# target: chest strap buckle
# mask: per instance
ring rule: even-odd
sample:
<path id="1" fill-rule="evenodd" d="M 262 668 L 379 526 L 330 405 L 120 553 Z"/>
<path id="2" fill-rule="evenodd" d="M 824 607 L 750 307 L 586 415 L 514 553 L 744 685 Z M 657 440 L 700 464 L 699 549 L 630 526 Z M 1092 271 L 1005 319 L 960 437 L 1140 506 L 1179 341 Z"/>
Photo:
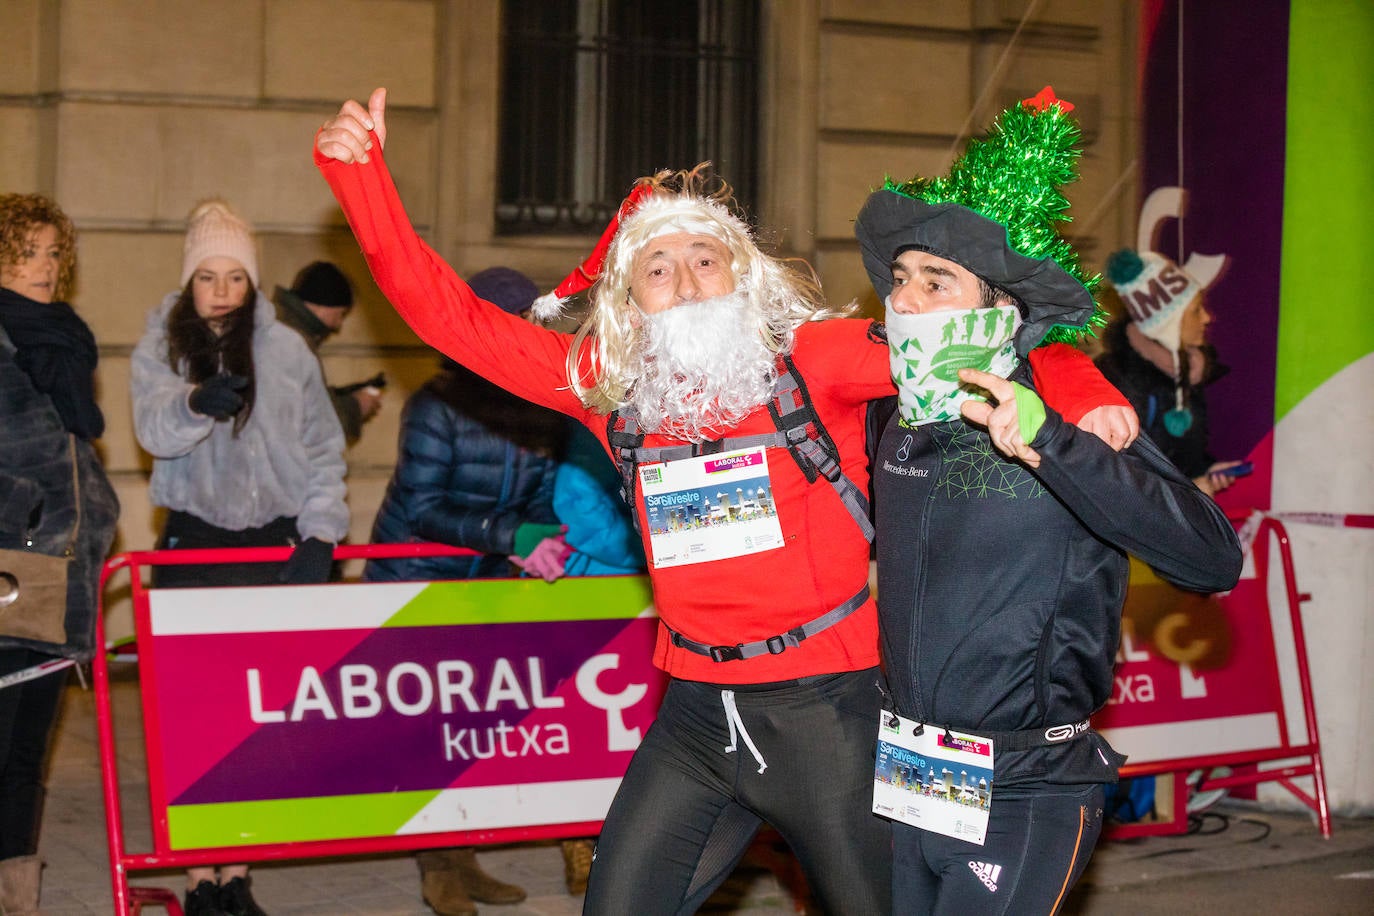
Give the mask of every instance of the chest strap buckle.
<path id="1" fill-rule="evenodd" d="M 709 655 L 714 662 L 719 663 L 728 661 L 743 660 L 743 644 L 738 644 L 734 646 L 714 646 L 710 647 Z"/>
<path id="2" fill-rule="evenodd" d="M 765 654 L 778 655 L 790 648 L 796 647 L 804 640 L 835 625 L 863 606 L 868 600 L 871 591 L 866 584 L 862 589 L 847 601 L 817 618 L 807 623 L 783 633 L 752 642 L 732 645 L 711 645 L 695 641 L 669 628 L 670 642 L 675 646 L 710 658 L 717 663 L 749 659 Z"/>

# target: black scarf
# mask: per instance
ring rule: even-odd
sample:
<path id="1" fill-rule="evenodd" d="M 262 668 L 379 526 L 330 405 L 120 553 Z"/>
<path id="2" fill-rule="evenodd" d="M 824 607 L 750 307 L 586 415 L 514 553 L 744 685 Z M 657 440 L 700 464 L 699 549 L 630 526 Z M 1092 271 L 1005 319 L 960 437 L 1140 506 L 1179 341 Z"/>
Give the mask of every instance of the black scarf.
<path id="1" fill-rule="evenodd" d="M 98 355 L 95 339 L 89 328 L 69 304 L 63 302 L 43 303 L 30 299 L 11 290 L 0 288 L 0 323 L 16 348 L 16 361 L 28 376 L 36 389 L 50 397 L 67 430 L 85 440 L 99 439 L 104 429 L 104 419 L 95 399 L 94 376 Z"/>

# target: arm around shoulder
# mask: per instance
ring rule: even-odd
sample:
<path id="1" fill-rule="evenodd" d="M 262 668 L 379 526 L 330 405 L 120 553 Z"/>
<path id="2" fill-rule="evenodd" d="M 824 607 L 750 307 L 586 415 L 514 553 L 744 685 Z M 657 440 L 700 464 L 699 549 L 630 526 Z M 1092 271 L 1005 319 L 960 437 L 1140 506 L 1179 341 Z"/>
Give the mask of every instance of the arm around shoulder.
<path id="1" fill-rule="evenodd" d="M 1100 371 L 1085 353 L 1062 342 L 1039 347 L 1031 351 L 1029 361 L 1035 380 L 1035 388 L 1044 401 L 1068 421 L 1097 436 L 1118 450 L 1129 445 L 1139 433 L 1139 421 L 1129 401 Z"/>

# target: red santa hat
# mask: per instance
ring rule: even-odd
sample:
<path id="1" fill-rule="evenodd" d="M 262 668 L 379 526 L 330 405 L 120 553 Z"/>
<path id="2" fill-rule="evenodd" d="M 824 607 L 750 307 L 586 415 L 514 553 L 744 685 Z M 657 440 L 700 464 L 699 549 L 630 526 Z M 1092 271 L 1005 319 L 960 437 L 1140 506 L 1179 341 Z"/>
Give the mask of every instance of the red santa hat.
<path id="1" fill-rule="evenodd" d="M 681 232 L 710 236 L 724 243 L 735 259 L 734 268 L 738 274 L 747 269 L 755 251 L 750 230 L 722 201 L 704 194 L 691 180 L 698 177 L 699 168 L 690 173 L 662 173 L 652 178 L 641 179 L 622 203 L 591 254 L 550 293 L 537 299 L 533 307 L 535 317 L 545 320 L 558 316 L 566 299 L 589 288 L 609 271 L 615 275 L 608 282 L 628 284 L 628 273 L 638 250 L 650 240 L 666 234 Z M 679 187 L 673 183 L 682 178 L 688 179 Z"/>
<path id="2" fill-rule="evenodd" d="M 537 298 L 531 308 L 535 317 L 541 321 L 548 321 L 561 315 L 566 301 L 571 297 L 585 291 L 599 279 L 604 268 L 608 253 L 623 221 L 636 211 L 642 201 L 652 193 L 652 186 L 646 181 L 640 180 L 624 200 L 611 220 L 590 255 L 576 268 L 552 291 Z"/>

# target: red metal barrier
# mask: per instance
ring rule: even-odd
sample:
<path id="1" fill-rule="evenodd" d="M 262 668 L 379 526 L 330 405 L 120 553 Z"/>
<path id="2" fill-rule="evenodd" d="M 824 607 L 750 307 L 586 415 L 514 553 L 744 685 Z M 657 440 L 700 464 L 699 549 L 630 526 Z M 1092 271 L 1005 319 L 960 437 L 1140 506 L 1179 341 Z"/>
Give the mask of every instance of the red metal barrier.
<path id="1" fill-rule="evenodd" d="M 1280 739 L 1277 747 L 1170 759 L 1122 766 L 1121 778 L 1169 774 L 1174 776 L 1173 819 L 1164 822 L 1117 825 L 1108 829 L 1107 836 L 1121 837 L 1184 832 L 1187 828 L 1186 802 L 1189 788 L 1183 777 L 1197 769 L 1208 775 L 1213 768 L 1252 765 L 1271 761 L 1298 760 L 1297 764 L 1218 777 L 1204 776 L 1203 782 L 1192 788 L 1222 788 L 1276 781 L 1316 814 L 1321 834 L 1329 839 L 1331 831 L 1319 733 L 1301 612 L 1302 604 L 1311 598 L 1310 593 L 1299 591 L 1289 537 L 1280 518 L 1250 513 L 1231 515 L 1234 523 L 1249 523 L 1256 576 L 1266 585 L 1262 593 L 1268 594 L 1271 543 L 1278 545 L 1305 724 L 1305 739 L 1294 744 L 1284 717 L 1280 715 Z M 1367 526 L 1370 516 L 1345 516 L 1345 522 L 1353 527 Z M 1312 777 L 1314 786 L 1312 793 L 1292 781 L 1300 777 Z"/>
<path id="2" fill-rule="evenodd" d="M 141 853 L 126 850 L 109 683 L 108 658 L 98 653 L 92 664 L 96 714 L 114 905 L 117 914 L 139 913 L 144 904 L 164 905 L 172 916 L 183 916 L 178 895 L 168 890 L 129 886 L 130 872 L 199 866 L 227 862 L 256 862 L 593 835 L 601 830 L 598 822 L 386 837 L 179 850 L 170 849 L 165 811 L 160 821 L 154 808 L 153 851 Z M 96 644 L 106 646 L 103 615 L 106 585 L 113 574 L 125 568 L 130 571 L 137 647 L 143 648 L 150 634 L 148 592 L 141 575 L 142 567 L 235 562 L 283 562 L 289 558 L 291 547 L 259 548 L 162 550 L 125 553 L 109 559 L 102 570 Z M 388 544 L 336 547 L 336 560 L 435 556 L 470 556 L 475 551 L 434 544 Z M 152 697 L 143 697 L 147 747 L 157 747 L 157 716 L 148 714 Z M 149 766 L 157 766 L 157 755 L 149 753 Z M 150 784 L 157 780 L 150 771 Z"/>
<path id="3" fill-rule="evenodd" d="M 181 868 L 225 862 L 255 862 L 411 850 L 449 846 L 592 835 L 601 829 L 598 822 L 428 834 L 181 850 L 170 849 L 164 810 L 162 823 L 154 822 L 152 852 L 129 852 L 125 847 L 109 683 L 108 659 L 98 654 L 92 666 L 113 895 L 117 914 L 139 913 L 144 904 L 164 905 L 173 916 L 183 916 L 178 896 L 164 889 L 129 887 L 130 872 Z M 1303 761 L 1294 765 L 1206 780 L 1206 787 L 1217 788 L 1277 781 L 1316 813 L 1323 837 L 1331 832 L 1318 730 L 1300 608 L 1311 596 L 1298 590 L 1287 532 L 1278 518 L 1260 518 L 1254 543 L 1256 575 L 1268 579 L 1270 541 L 1279 546 L 1306 724 L 1306 741 L 1294 744 L 1283 726 L 1280 746 L 1270 749 L 1172 759 L 1125 766 L 1121 777 L 1175 773 L 1177 823 L 1132 826 L 1109 831 L 1113 835 L 1179 832 L 1187 827 L 1182 813 L 1186 790 L 1182 777 L 1187 771 L 1291 759 Z M 148 551 L 120 554 L 106 563 L 101 576 L 101 612 L 97 617 L 97 645 L 106 645 L 103 616 L 104 589 L 111 575 L 126 568 L 130 571 L 137 645 L 141 648 L 149 633 L 148 593 L 140 571 L 147 566 L 237 562 L 282 562 L 289 558 L 291 547 L 237 549 Z M 474 551 L 432 544 L 340 546 L 335 552 L 335 559 L 473 555 Z M 1292 781 L 1305 775 L 1313 778 L 1315 790 L 1311 794 Z M 155 730 L 157 717 L 146 715 L 152 698 L 144 696 L 145 723 Z M 155 746 L 158 736 L 150 731 L 145 737 L 149 748 Z"/>

